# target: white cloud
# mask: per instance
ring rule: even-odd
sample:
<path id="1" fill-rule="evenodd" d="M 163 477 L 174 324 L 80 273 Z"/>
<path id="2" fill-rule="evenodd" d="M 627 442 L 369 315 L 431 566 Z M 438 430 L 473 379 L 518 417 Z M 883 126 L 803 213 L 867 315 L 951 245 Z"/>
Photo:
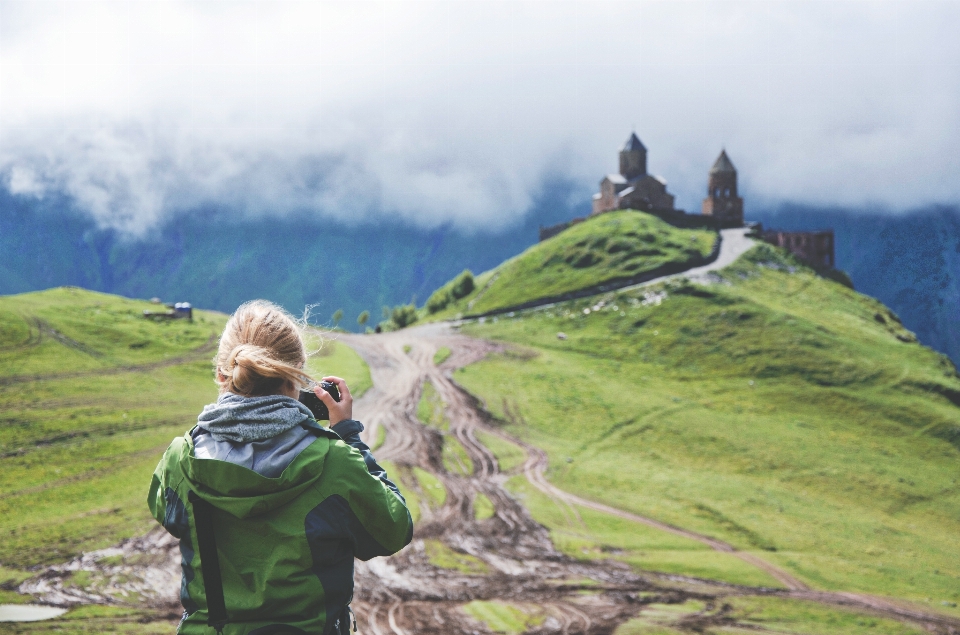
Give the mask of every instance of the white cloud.
<path id="1" fill-rule="evenodd" d="M 102 224 L 140 233 L 172 212 L 212 202 L 256 214 L 306 210 L 361 222 L 389 215 L 428 225 L 452 221 L 466 228 L 503 227 L 525 210 L 545 173 L 559 170 L 591 186 L 616 165 L 616 149 L 634 125 L 650 151 L 650 169 L 667 178 L 682 207 L 697 209 L 707 168 L 725 144 L 752 199 L 857 205 L 872 202 L 895 208 L 933 201 L 956 201 L 960 195 L 960 127 L 955 125 L 960 99 L 960 42 L 953 33 L 960 11 L 955 2 L 638 2 L 394 2 L 124 2 L 12 2 L 0 3 L 0 169 L 10 190 L 30 196 L 64 190 Z"/>

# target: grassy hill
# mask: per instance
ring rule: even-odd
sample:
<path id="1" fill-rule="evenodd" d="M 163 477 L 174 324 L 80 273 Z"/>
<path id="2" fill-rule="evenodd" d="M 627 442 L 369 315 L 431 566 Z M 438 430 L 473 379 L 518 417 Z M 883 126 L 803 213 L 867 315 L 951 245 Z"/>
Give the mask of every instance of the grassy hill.
<path id="1" fill-rule="evenodd" d="M 548 451 L 550 479 L 561 487 L 585 497 L 717 537 L 782 566 L 815 588 L 860 591 L 906 599 L 957 615 L 960 590 L 960 379 L 950 360 L 920 345 L 883 304 L 814 274 L 781 251 L 762 244 L 724 271 L 722 282 L 703 287 L 677 282 L 577 301 L 464 326 L 466 333 L 512 343 L 508 352 L 458 371 L 456 379 L 485 403 L 511 433 Z M 653 535 L 628 523 L 581 509 L 579 519 L 515 477 L 509 484 L 552 533 L 557 544 L 575 556 L 619 558 L 642 568 L 754 583 L 720 554 Z M 518 280 L 517 289 L 535 288 Z"/>
<path id="2" fill-rule="evenodd" d="M 427 304 L 437 306 L 443 302 L 436 302 L 437 295 L 449 297 L 450 301 L 443 309 L 432 312 L 432 317 L 446 319 L 461 314 L 479 314 L 511 307 L 532 299 L 554 296 L 603 283 L 630 278 L 672 263 L 685 263 L 702 259 L 710 254 L 717 237 L 713 231 L 678 229 L 649 214 L 629 210 L 613 212 L 589 218 L 546 241 L 537 244 L 497 267 L 477 277 L 473 291 L 458 300 L 449 294 L 449 284 L 438 290 Z"/>
<path id="3" fill-rule="evenodd" d="M 106 547 L 151 529 L 155 524 L 144 503 L 150 476 L 170 440 L 193 426 L 203 405 L 217 398 L 210 364 L 226 315 L 196 310 L 194 321 L 153 322 L 142 318 L 142 310 L 157 308 L 149 303 L 73 288 L 56 289 L 0 298 L 0 508 L 0 585 L 0 603 L 26 600 L 11 590 L 34 566 L 65 561 L 85 551 Z M 349 347 L 328 344 L 310 364 L 315 372 L 343 374 L 359 394 L 371 384 L 366 366 Z M 110 609 L 85 609 L 69 616 L 70 625 L 83 617 L 125 621 Z M 95 631 L 100 627 L 84 621 L 78 630 Z M 44 624 L 65 628 L 65 623 L 55 621 Z"/>

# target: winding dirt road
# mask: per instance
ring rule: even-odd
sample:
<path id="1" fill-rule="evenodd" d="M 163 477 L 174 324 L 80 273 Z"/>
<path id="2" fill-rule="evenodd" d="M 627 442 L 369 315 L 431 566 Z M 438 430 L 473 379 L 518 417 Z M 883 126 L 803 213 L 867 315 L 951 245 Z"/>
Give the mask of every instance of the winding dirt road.
<path id="1" fill-rule="evenodd" d="M 545 528 L 534 522 L 523 506 L 505 491 L 495 455 L 474 436 L 477 429 L 490 429 L 468 395 L 459 390 L 443 371 L 477 361 L 497 347 L 489 343 L 453 335 L 443 326 L 417 330 L 420 337 L 408 338 L 406 332 L 379 336 L 343 336 L 341 340 L 355 348 L 369 363 L 375 386 L 355 404 L 355 414 L 365 422 L 368 443 L 377 438 L 380 425 L 386 429 L 386 441 L 376 452 L 378 459 L 394 462 L 408 487 L 418 487 L 407 471 L 414 466 L 432 472 L 447 490 L 444 504 L 435 510 L 423 504 L 429 497 L 421 496 L 421 514 L 413 544 L 395 557 L 358 564 L 356 609 L 360 620 L 374 634 L 483 632 L 483 625 L 468 618 L 461 606 L 473 600 L 503 599 L 536 606 L 542 620 L 539 627 L 545 633 L 605 633 L 637 612 L 638 592 L 656 591 L 653 585 L 624 566 L 572 561 L 556 551 Z M 441 458 L 443 435 L 417 421 L 416 409 L 424 382 L 430 380 L 445 404 L 450 424 L 449 433 L 463 445 L 473 464 L 473 473 L 465 476 L 446 472 Z M 435 567 L 429 561 L 424 541 L 437 541 L 482 563 L 483 573 L 469 573 Z M 482 493 L 494 504 L 494 517 L 476 521 L 473 501 Z M 454 353 L 440 369 L 433 364 L 433 355 L 440 346 L 449 346 Z M 598 584 L 610 591 L 585 597 L 581 592 Z"/>
<path id="2" fill-rule="evenodd" d="M 415 466 L 433 473 L 447 490 L 446 500 L 438 510 L 423 507 L 412 545 L 392 558 L 359 563 L 357 604 L 360 622 L 377 635 L 416 633 L 480 633 L 484 627 L 464 613 L 461 607 L 468 601 L 496 599 L 536 606 L 543 619 L 527 633 L 611 633 L 621 623 L 643 611 L 643 606 L 657 602 L 676 603 L 695 598 L 707 601 L 708 609 L 673 627 L 697 632 L 712 624 L 735 624 L 722 608 L 724 596 L 746 594 L 774 594 L 838 605 L 849 606 L 921 625 L 935 633 L 960 633 L 960 621 L 872 596 L 814 591 L 788 572 L 752 554 L 741 552 L 722 541 L 576 496 L 554 486 L 544 477 L 548 462 L 544 452 L 507 435 L 476 402 L 451 379 L 450 372 L 501 349 L 501 345 L 458 334 L 450 325 L 430 325 L 372 336 L 344 335 L 340 340 L 357 350 L 370 366 L 374 387 L 355 404 L 356 415 L 367 424 L 366 439 L 372 445 L 382 425 L 387 436 L 375 455 L 396 464 L 406 485 L 416 487 L 416 480 L 404 478 L 406 471 Z M 536 488 L 576 514 L 575 506 L 596 510 L 695 540 L 761 568 L 783 584 L 787 591 L 741 587 L 654 574 L 640 575 L 617 561 L 586 562 L 569 558 L 555 550 L 548 533 L 503 486 L 505 479 L 492 452 L 476 438 L 480 430 L 523 447 L 527 455 L 521 471 Z M 445 471 L 441 457 L 443 437 L 439 431 L 422 424 L 415 415 L 425 381 L 432 383 L 445 405 L 450 434 L 462 444 L 473 462 L 473 474 L 464 477 Z M 486 574 L 468 574 L 431 565 L 423 541 L 436 540 L 485 564 Z M 472 504 L 480 492 L 494 502 L 495 516 L 477 522 Z M 434 353 L 443 346 L 453 353 L 439 368 L 433 364 Z M 757 624 L 748 625 L 751 631 L 764 632 Z"/>

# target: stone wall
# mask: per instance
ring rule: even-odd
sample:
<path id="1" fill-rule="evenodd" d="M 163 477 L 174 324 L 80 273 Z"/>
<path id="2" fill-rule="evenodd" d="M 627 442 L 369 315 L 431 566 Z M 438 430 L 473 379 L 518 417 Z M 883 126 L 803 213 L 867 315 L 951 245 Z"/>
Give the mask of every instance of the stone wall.
<path id="1" fill-rule="evenodd" d="M 815 267 L 826 267 L 833 268 L 835 264 L 835 244 L 833 229 L 820 231 L 806 232 L 791 232 L 775 230 L 766 230 L 761 233 L 762 239 L 770 244 L 786 249 L 803 261 Z"/>

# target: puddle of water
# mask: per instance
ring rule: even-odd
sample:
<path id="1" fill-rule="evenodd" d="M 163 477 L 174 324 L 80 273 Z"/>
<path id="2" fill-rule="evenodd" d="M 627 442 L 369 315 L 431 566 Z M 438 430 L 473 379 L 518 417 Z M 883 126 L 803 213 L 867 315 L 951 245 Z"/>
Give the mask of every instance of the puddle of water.
<path id="1" fill-rule="evenodd" d="M 0 622 L 24 622 L 45 620 L 54 618 L 64 614 L 67 610 L 62 608 L 40 605 L 20 604 L 22 605 L 0 605 Z"/>

